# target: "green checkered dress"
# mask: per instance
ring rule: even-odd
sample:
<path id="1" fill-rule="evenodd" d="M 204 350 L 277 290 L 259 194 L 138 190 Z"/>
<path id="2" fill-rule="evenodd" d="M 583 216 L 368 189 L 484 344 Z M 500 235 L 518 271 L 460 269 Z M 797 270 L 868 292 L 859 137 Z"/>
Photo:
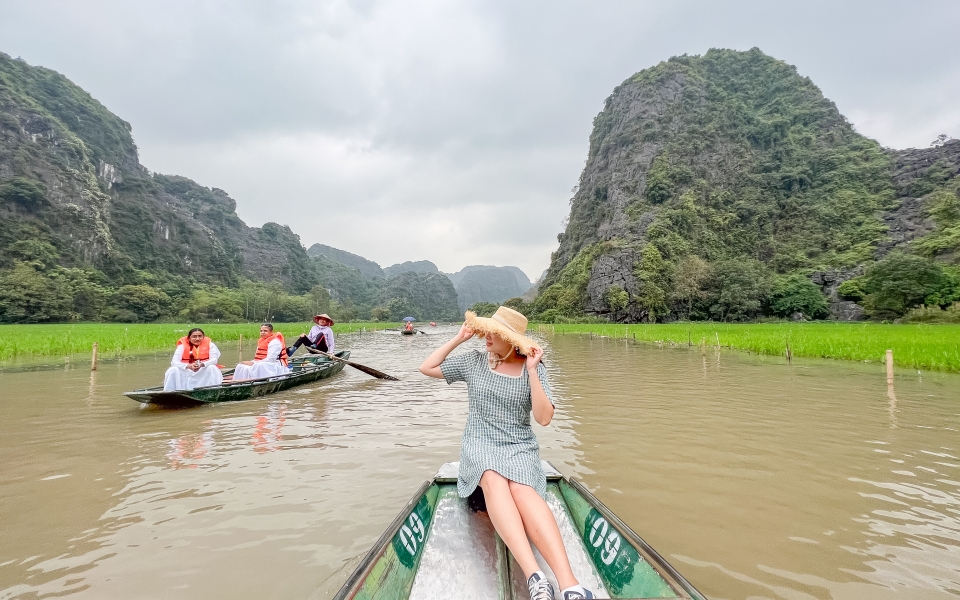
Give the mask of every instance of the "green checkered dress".
<path id="1" fill-rule="evenodd" d="M 458 485 L 458 492 L 461 497 L 467 497 L 475 490 L 484 471 L 493 470 L 510 480 L 533 487 L 542 498 L 546 496 L 546 481 L 539 454 L 539 446 L 530 424 L 532 405 L 531 390 L 526 369 L 516 378 L 490 370 L 487 353 L 475 350 L 447 358 L 439 365 L 448 384 L 460 381 L 466 381 L 469 400 L 469 410 L 461 446 Z M 537 366 L 538 377 L 549 400 L 554 402 L 543 364 Z"/>

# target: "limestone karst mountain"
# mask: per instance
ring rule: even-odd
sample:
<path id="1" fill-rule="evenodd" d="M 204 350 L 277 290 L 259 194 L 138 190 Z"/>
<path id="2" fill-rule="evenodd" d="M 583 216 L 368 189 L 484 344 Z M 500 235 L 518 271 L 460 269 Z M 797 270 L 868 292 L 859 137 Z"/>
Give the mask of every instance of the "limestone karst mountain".
<path id="1" fill-rule="evenodd" d="M 425 274 L 430 273 L 438 273 L 439 270 L 435 264 L 428 260 L 421 260 L 419 261 L 407 261 L 403 263 L 392 265 L 383 269 L 387 278 L 391 278 L 404 273 L 409 272 Z"/>
<path id="2" fill-rule="evenodd" d="M 312 245 L 307 251 L 307 254 L 312 257 L 325 256 L 343 265 L 357 269 L 365 279 L 386 278 L 386 275 L 380 265 L 375 262 L 358 255 L 322 244 L 317 243 Z"/>
<path id="3" fill-rule="evenodd" d="M 55 288 L 64 306 L 53 307 L 60 313 L 91 319 L 83 290 L 93 287 L 136 285 L 165 289 L 174 295 L 194 284 L 237 286 L 242 279 L 279 282 L 292 293 L 306 292 L 318 281 L 298 237 L 287 227 L 269 222 L 261 228 L 248 227 L 235 213 L 236 203 L 222 190 L 203 187 L 186 178 L 151 173 L 140 163 L 129 125 L 59 73 L 0 54 L 0 211 L 4 224 L 0 231 L 0 270 L 7 274 L 17 271 L 14 281 L 31 289 Z M 51 315 L 41 314 L 35 320 L 48 320 Z"/>
<path id="4" fill-rule="evenodd" d="M 754 49 L 746 52 L 711 50 L 702 56 L 678 56 L 630 77 L 615 89 L 594 121 L 586 164 L 572 200 L 568 223 L 531 311 L 543 317 L 598 315 L 617 321 L 668 320 L 679 318 L 737 320 L 768 314 L 860 318 L 872 292 L 841 284 L 862 275 L 892 252 L 909 254 L 931 262 L 931 290 L 949 290 L 960 247 L 960 209 L 957 202 L 960 141 L 942 142 L 930 149 L 893 151 L 859 134 L 809 78 L 799 75 L 794 67 Z M 951 292 L 930 291 L 930 300 L 941 304 L 960 294 L 956 284 Z M 862 285 L 878 287 L 877 276 Z"/>
<path id="5" fill-rule="evenodd" d="M 483 302 L 499 304 L 508 299 L 519 297 L 528 291 L 532 285 L 525 273 L 516 266 L 499 267 L 490 265 L 472 265 L 448 276 L 454 283 L 457 290 L 459 303 L 461 310 L 465 310 L 477 302 Z"/>

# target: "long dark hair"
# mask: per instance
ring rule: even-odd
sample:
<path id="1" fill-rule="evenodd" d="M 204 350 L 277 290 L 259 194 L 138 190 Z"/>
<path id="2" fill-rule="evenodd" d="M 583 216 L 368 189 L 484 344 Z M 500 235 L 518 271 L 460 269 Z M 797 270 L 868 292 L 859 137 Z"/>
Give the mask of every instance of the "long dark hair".
<path id="1" fill-rule="evenodd" d="M 204 331 L 200 328 L 193 328 L 189 330 L 188 334 L 188 338 L 195 332 L 199 332 L 205 336 L 205 335 Z"/>

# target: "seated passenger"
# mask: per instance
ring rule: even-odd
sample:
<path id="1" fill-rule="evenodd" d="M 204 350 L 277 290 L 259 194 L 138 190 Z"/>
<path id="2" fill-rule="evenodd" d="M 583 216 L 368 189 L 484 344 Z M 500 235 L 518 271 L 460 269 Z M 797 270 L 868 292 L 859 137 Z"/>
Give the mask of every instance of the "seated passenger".
<path id="1" fill-rule="evenodd" d="M 321 314 L 314 317 L 315 324 L 308 333 L 300 335 L 295 343 L 291 347 L 287 348 L 287 354 L 290 358 L 301 345 L 325 352 L 331 353 L 335 352 L 334 334 L 332 328 L 334 321 L 326 314 Z"/>
<path id="2" fill-rule="evenodd" d="M 258 339 L 257 350 L 253 361 L 243 361 L 236 366 L 233 377 L 234 381 L 241 380 L 267 378 L 285 374 L 289 372 L 287 364 L 287 355 L 282 334 L 273 331 L 273 325 L 265 322 L 260 328 L 260 338 Z"/>
<path id="3" fill-rule="evenodd" d="M 217 346 L 204 333 L 201 328 L 194 328 L 189 331 L 188 335 L 178 340 L 176 349 L 171 362 L 171 366 L 166 372 L 164 378 L 164 391 L 172 391 L 191 390 L 199 387 L 214 386 L 222 384 L 223 377 L 217 363 L 221 354 Z"/>

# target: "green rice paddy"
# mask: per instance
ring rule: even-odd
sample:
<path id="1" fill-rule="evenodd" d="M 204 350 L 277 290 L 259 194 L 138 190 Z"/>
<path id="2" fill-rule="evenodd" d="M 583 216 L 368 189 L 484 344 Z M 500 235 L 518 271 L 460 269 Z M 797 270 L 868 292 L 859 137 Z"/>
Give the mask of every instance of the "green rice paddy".
<path id="1" fill-rule="evenodd" d="M 768 355 L 785 355 L 788 343 L 793 357 L 829 358 L 883 363 L 887 349 L 893 349 L 895 366 L 914 369 L 960 372 L 960 325 L 892 324 L 816 322 L 810 323 L 781 323 L 733 324 L 698 322 L 694 323 L 621 325 L 566 324 L 539 325 L 540 331 L 568 335 L 592 335 L 677 346 L 697 346 L 730 348 Z"/>
<path id="2" fill-rule="evenodd" d="M 173 352 L 177 340 L 185 335 L 191 327 L 200 327 L 215 342 L 237 342 L 243 334 L 245 349 L 249 340 L 251 352 L 259 333 L 259 323 L 239 324 L 136 324 L 96 323 L 90 324 L 56 324 L 0 325 L 0 361 L 10 361 L 32 358 L 90 355 L 94 342 L 98 343 L 100 356 L 104 358 L 163 350 Z M 395 327 L 397 324 L 379 323 L 346 323 L 335 325 L 333 329 L 338 334 Z M 288 338 L 291 344 L 296 335 L 309 330 L 313 323 L 277 323 L 274 327 Z"/>

